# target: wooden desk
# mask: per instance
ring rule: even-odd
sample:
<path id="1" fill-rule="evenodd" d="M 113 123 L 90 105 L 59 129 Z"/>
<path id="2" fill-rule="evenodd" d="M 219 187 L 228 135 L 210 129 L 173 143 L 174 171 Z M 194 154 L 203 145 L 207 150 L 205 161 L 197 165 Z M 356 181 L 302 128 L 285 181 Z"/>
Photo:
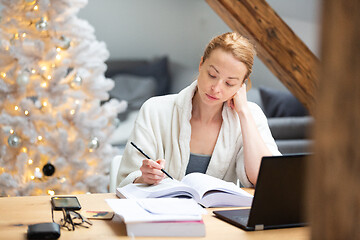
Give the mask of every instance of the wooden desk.
<path id="1" fill-rule="evenodd" d="M 30 197 L 20 197 L 0 198 L 0 239 L 26 239 L 27 225 L 44 222 L 52 222 L 51 213 L 50 196 L 34 196 Z M 208 214 L 203 216 L 206 227 L 206 235 L 205 239 L 223 240 L 230 239 L 259 239 L 263 240 L 270 239 L 274 239 L 278 240 L 285 239 L 309 239 L 309 228 L 307 227 L 272 230 L 253 232 L 247 232 L 220 220 L 214 217 L 212 213 L 214 209 L 208 209 Z M 61 230 L 61 235 L 60 239 L 129 239 L 126 235 L 125 225 L 122 223 L 117 223 L 110 220 L 92 220 L 93 226 L 89 229 L 78 227 L 73 231 Z M 106 194 L 89 194 L 77 195 L 82 207 L 82 211 L 93 210 L 111 211 L 110 207 L 106 204 L 105 199 L 112 198 L 116 198 L 115 194 L 108 193 Z M 150 240 L 159 238 L 137 238 L 135 239 L 145 239 Z M 185 238 L 188 239 L 200 239 L 198 238 Z M 60 212 L 55 213 L 60 215 Z"/>

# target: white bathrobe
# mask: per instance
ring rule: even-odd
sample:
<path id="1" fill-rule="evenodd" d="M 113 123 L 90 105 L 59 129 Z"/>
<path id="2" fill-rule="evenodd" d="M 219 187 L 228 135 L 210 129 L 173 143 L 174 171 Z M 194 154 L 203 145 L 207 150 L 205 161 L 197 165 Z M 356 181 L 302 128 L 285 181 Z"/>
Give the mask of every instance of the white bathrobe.
<path id="1" fill-rule="evenodd" d="M 152 160 L 162 159 L 166 159 L 165 170 L 174 178 L 180 180 L 184 177 L 189 160 L 190 154 L 190 149 L 191 127 L 190 123 L 192 108 L 192 99 L 197 88 L 197 80 L 177 94 L 154 97 L 146 101 L 140 110 L 130 137 L 124 151 L 117 178 L 117 186 L 123 186 L 133 182 L 136 178 L 141 176 L 140 166 L 142 165 L 142 160 L 146 158 L 134 148 L 130 143 L 131 140 L 148 155 Z M 248 179 L 245 171 L 244 162 L 243 143 L 239 117 L 236 112 L 224 104 L 222 114 L 223 121 L 218 138 L 207 169 L 206 174 L 228 181 L 236 183 L 238 178 L 242 186 L 247 187 L 253 187 Z M 269 129 L 266 117 L 259 106 L 254 103 L 250 102 L 248 104 L 259 131 L 265 143 L 274 155 L 281 155 Z"/>

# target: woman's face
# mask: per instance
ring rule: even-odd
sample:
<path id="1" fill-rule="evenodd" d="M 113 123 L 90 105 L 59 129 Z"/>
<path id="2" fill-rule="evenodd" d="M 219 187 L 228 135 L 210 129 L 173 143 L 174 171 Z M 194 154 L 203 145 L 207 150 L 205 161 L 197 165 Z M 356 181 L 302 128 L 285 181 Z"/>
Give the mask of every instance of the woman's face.
<path id="1" fill-rule="evenodd" d="M 233 97 L 235 93 L 239 90 L 242 84 L 247 71 L 246 65 L 235 58 L 232 54 L 221 49 L 216 49 L 211 52 L 209 57 L 203 62 L 201 61 L 199 66 L 198 87 L 198 91 L 200 98 L 205 104 L 212 105 L 217 105 L 222 104 Z"/>

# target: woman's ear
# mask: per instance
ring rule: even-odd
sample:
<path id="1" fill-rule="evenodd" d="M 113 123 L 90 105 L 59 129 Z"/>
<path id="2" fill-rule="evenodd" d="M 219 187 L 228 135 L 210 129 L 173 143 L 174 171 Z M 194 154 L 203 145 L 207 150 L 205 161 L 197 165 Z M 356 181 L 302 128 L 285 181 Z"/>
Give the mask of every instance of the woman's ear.
<path id="1" fill-rule="evenodd" d="M 251 79 L 250 78 L 246 78 L 248 79 L 245 79 L 243 83 L 247 84 L 246 85 L 246 90 L 247 92 L 251 89 L 252 85 Z"/>
<path id="2" fill-rule="evenodd" d="M 202 66 L 203 62 L 203 57 L 202 55 L 199 65 L 199 73 L 200 71 L 200 67 Z"/>

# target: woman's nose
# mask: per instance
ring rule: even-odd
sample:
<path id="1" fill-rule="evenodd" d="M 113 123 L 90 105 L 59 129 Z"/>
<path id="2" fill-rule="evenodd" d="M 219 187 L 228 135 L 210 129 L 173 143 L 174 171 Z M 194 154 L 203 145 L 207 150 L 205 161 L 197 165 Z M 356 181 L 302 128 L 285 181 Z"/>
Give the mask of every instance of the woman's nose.
<path id="1" fill-rule="evenodd" d="M 217 80 L 219 81 L 214 82 L 212 85 L 211 89 L 215 92 L 219 92 L 221 88 L 221 80 Z"/>

